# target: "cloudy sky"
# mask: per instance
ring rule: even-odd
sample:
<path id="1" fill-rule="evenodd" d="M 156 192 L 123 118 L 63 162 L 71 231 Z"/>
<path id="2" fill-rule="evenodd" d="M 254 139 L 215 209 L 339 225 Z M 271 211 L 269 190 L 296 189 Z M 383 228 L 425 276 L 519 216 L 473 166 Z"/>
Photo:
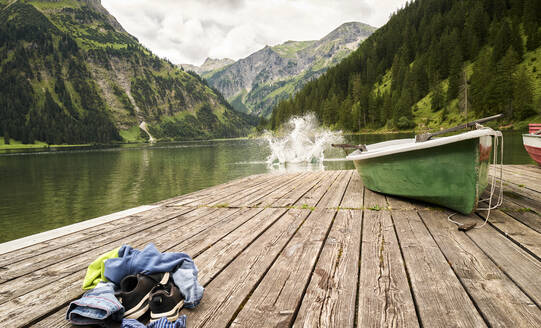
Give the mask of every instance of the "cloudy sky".
<path id="1" fill-rule="evenodd" d="M 121 24 L 128 32 L 135 36 L 147 47 L 159 56 L 167 58 L 176 64 L 185 63 L 201 65 L 206 57 L 239 59 L 245 57 L 267 45 L 275 45 L 290 40 L 306 40 L 319 39 L 344 22 L 358 21 L 377 27 L 384 25 L 388 19 L 390 14 L 403 6 L 407 0 L 102 0 L 102 4 Z"/>

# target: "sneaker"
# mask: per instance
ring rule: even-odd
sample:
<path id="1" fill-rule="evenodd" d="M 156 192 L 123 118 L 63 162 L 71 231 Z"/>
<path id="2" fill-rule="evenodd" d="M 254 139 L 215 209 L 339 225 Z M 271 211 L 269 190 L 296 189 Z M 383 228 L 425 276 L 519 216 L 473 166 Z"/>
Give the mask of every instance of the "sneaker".
<path id="1" fill-rule="evenodd" d="M 143 315 L 149 308 L 149 298 L 152 290 L 156 285 L 165 284 L 169 281 L 169 272 L 164 273 L 160 273 L 149 275 L 138 274 L 136 275 L 130 275 L 123 278 L 120 283 L 120 291 L 118 295 L 121 302 L 125 309 L 124 317 L 130 319 L 137 319 Z"/>
<path id="2" fill-rule="evenodd" d="M 184 303 L 183 301 L 183 297 L 176 285 L 170 281 L 170 282 L 164 285 L 158 285 L 152 290 L 150 298 L 150 307 L 151 313 L 150 322 L 154 322 L 164 317 L 173 322 L 177 320 Z"/>

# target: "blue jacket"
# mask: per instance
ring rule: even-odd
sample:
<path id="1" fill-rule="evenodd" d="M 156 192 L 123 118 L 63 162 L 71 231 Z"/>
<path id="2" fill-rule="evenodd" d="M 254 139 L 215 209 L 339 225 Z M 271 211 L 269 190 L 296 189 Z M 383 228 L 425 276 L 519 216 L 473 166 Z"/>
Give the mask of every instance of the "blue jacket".
<path id="1" fill-rule="evenodd" d="M 184 253 L 162 253 L 157 250 L 154 244 L 150 243 L 141 251 L 126 245 L 122 246 L 118 252 L 119 257 L 106 260 L 104 272 L 105 277 L 110 281 L 118 285 L 125 276 L 139 273 L 146 274 L 150 274 L 164 272 L 172 272 L 173 280 L 184 297 L 184 306 L 190 308 L 196 306 L 199 302 L 203 295 L 204 288 L 198 283 L 197 279 L 198 271 L 191 257 Z"/>

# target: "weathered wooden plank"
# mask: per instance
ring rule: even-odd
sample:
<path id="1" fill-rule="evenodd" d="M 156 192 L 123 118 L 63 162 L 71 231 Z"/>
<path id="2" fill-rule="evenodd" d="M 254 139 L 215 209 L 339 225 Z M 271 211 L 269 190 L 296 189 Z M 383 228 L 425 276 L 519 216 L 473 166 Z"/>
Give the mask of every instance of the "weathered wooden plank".
<path id="1" fill-rule="evenodd" d="M 326 193 L 322 196 L 320 200 L 315 207 L 319 208 L 326 208 L 335 209 L 339 207 L 341 203 L 343 197 L 352 175 L 352 171 L 340 171 L 341 173 L 332 184 L 328 189 Z"/>
<path id="2" fill-rule="evenodd" d="M 237 198 L 231 196 L 236 196 L 240 197 L 248 194 L 252 191 L 256 191 L 266 186 L 270 183 L 274 184 L 283 180 L 285 176 L 274 174 L 267 174 L 260 177 L 260 179 L 244 184 L 239 184 L 231 187 L 209 192 L 205 197 L 198 196 L 190 198 L 171 204 L 175 206 L 193 206 L 210 205 L 227 197 L 231 202 Z M 242 192 L 241 196 L 236 192 Z"/>
<path id="3" fill-rule="evenodd" d="M 232 323 L 231 327 L 263 327 L 270 323 L 274 326 L 289 326 L 300 304 L 300 300 L 307 285 L 322 245 L 335 215 L 336 211 L 329 209 L 317 209 L 311 213 L 308 220 L 298 231 L 283 251 L 260 283 L 250 296 Z"/>
<path id="4" fill-rule="evenodd" d="M 284 247 L 299 228 L 311 212 L 297 209 L 290 209 L 286 214 L 259 237 L 244 251 L 231 262 L 224 270 L 205 286 L 205 296 L 195 310 L 183 309 L 181 314 L 187 314 L 188 318 L 187 327 L 226 327 L 243 301 L 250 293 L 254 287 L 273 263 Z M 198 263 L 199 259 L 195 259 L 198 266 L 204 265 Z M 205 276 L 209 277 L 212 275 L 201 272 Z"/>
<path id="5" fill-rule="evenodd" d="M 538 185 L 529 181 L 525 181 L 524 179 L 520 179 L 512 177 L 504 172 L 503 180 L 504 190 L 510 190 L 526 197 L 539 201 L 541 201 L 541 193 L 537 189 L 531 189 L 532 185 Z M 499 186 L 500 182 L 499 173 L 494 180 L 496 185 Z M 489 184 L 492 180 L 489 176 Z"/>
<path id="6" fill-rule="evenodd" d="M 406 265 L 418 310 L 418 314 L 424 327 L 441 327 L 448 326 L 450 322 L 456 327 L 486 327 L 485 323 L 446 260 L 418 215 L 415 211 L 393 211 L 392 216 Z"/>
<path id="7" fill-rule="evenodd" d="M 57 284 L 61 284 L 63 279 L 67 276 L 78 273 L 82 279 L 87 267 L 96 257 L 110 250 L 125 244 L 129 244 L 135 247 L 143 245 L 154 240 L 160 241 L 162 236 L 166 236 L 170 232 L 171 228 L 175 221 L 182 225 L 187 232 L 195 226 L 201 226 L 199 219 L 199 215 L 206 215 L 210 218 L 217 218 L 225 209 L 216 209 L 202 208 L 176 217 L 176 215 L 166 222 L 161 223 L 144 230 L 135 230 L 127 235 L 121 235 L 119 239 L 113 239 L 108 243 L 103 243 L 92 249 L 87 252 L 81 252 L 70 257 L 64 258 L 58 258 L 54 257 L 51 259 L 56 259 L 56 263 L 51 263 L 50 265 L 31 272 L 4 283 L 0 285 L 0 304 L 14 299 L 44 285 L 50 285 L 50 292 L 54 292 Z"/>
<path id="8" fill-rule="evenodd" d="M 17 317 L 18 322 L 23 324 L 42 316 L 53 309 L 64 304 L 68 300 L 79 297 L 82 293 L 80 288 L 86 267 L 94 258 L 108 249 L 106 245 L 105 248 L 98 253 L 83 254 L 75 259 L 66 261 L 51 268 L 42 269 L 20 278 L 26 280 L 23 282 L 34 287 L 28 288 L 20 286 L 13 290 L 18 291 L 24 291 L 25 293 L 14 298 L 9 290 L 0 296 L 8 298 L 9 301 L 1 305 L 0 318 L 3 320 L 10 317 L 15 313 L 20 310 L 20 304 L 25 304 L 29 307 L 25 313 L 25 317 Z M 190 225 L 186 224 L 180 224 L 174 229 L 169 228 L 163 232 L 172 236 L 171 231 L 175 231 L 176 237 L 174 240 L 175 245 L 181 242 L 185 237 L 193 235 L 193 230 L 200 230 L 204 229 L 206 224 L 210 225 L 216 222 L 209 222 L 198 220 L 196 216 Z M 158 234 L 141 234 L 136 240 L 129 240 L 126 242 L 135 247 L 140 247 L 151 241 L 155 242 L 158 249 L 166 250 Z M 221 212 L 230 212 L 233 214 L 240 211 L 239 209 L 218 209 L 214 214 L 218 219 L 228 215 L 217 215 Z M 203 207 L 201 210 L 210 210 Z M 196 211 L 188 213 L 193 215 Z M 34 280 L 27 278 L 34 277 Z"/>
<path id="9" fill-rule="evenodd" d="M 191 255 L 195 258 L 199 271 L 199 280 L 201 284 L 207 284 L 214 275 L 219 272 L 241 252 L 247 244 L 257 237 L 260 233 L 276 222 L 284 213 L 287 209 L 267 209 L 253 208 L 251 209 L 242 209 L 230 220 L 226 220 L 217 225 L 187 239 L 179 244 L 169 248 L 164 248 L 165 251 L 182 251 Z M 39 322 L 38 326 L 47 327 L 72 327 L 65 319 L 65 308 Z M 196 260 L 203 251 L 209 254 L 207 257 L 203 256 L 200 260 Z M 212 265 L 206 266 L 211 261 Z M 160 245 L 164 247 L 168 245 Z"/>
<path id="10" fill-rule="evenodd" d="M 509 215 L 499 210 L 493 210 L 490 212 L 489 223 L 508 237 L 518 243 L 524 248 L 535 254 L 539 258 L 541 258 L 541 234 L 515 219 Z M 476 211 L 481 217 L 486 218 L 487 211 Z"/>
<path id="11" fill-rule="evenodd" d="M 294 204 L 294 206 L 299 207 L 314 207 L 320 200 L 327 191 L 331 184 L 335 181 L 341 173 L 341 171 L 331 171 L 330 175 L 326 175 L 324 179 L 319 182 L 298 200 Z"/>
<path id="12" fill-rule="evenodd" d="M 199 279 L 202 284 L 207 284 L 223 269 L 256 239 L 279 220 L 297 220 L 296 216 L 285 215 L 288 209 L 278 208 L 273 209 L 269 208 L 264 210 L 232 233 L 222 238 L 207 249 L 203 249 L 194 243 L 185 244 L 185 248 L 191 249 L 197 259 L 196 263 L 198 264 L 199 272 Z"/>
<path id="13" fill-rule="evenodd" d="M 328 171 L 322 171 L 320 172 L 315 172 L 300 185 L 289 193 L 276 200 L 265 201 L 264 204 L 266 206 L 281 207 L 286 207 L 291 206 L 296 203 L 299 199 L 308 193 L 313 188 L 324 181 L 332 172 Z"/>
<path id="14" fill-rule="evenodd" d="M 541 276 L 541 263 L 536 259 L 489 225 L 485 225 L 483 228 L 470 230 L 466 233 L 485 254 L 516 284 L 539 306 L 541 305 L 541 279 L 535 278 Z M 457 215 L 456 219 L 466 223 L 479 222 L 477 218 L 464 218 Z"/>
<path id="15" fill-rule="evenodd" d="M 260 209 L 246 209 L 247 213 L 241 213 L 246 216 L 250 220 L 244 219 L 245 223 L 230 233 L 228 228 L 223 226 L 216 226 L 205 230 L 201 233 L 190 238 L 173 247 L 165 250 L 170 251 L 183 251 L 193 255 L 196 259 L 196 263 L 212 263 L 212 265 L 200 267 L 200 281 L 205 284 L 209 282 L 211 278 L 232 260 L 246 245 L 244 244 L 250 242 L 246 240 L 246 236 L 253 236 L 250 238 L 255 238 L 260 233 L 276 222 L 286 209 L 270 209 L 263 211 Z M 67 326 L 63 319 L 63 311 L 59 311 L 50 317 L 44 320 L 42 326 L 58 326 L 58 324 L 63 322 Z M 253 212 L 258 211 L 260 213 L 252 218 L 248 212 Z M 288 214 L 284 220 L 291 220 L 291 216 Z M 202 257 L 197 261 L 198 256 L 203 251 Z M 220 241 L 213 242 L 213 238 Z M 229 226 L 234 222 L 230 221 Z M 159 245 L 166 248 L 166 245 Z"/>
<path id="16" fill-rule="evenodd" d="M 303 179 L 309 174 L 305 172 L 305 173 L 298 174 L 292 177 L 287 177 L 276 184 L 270 184 L 260 188 L 260 189 L 251 193 L 249 198 L 243 198 L 230 202 L 230 207 L 253 206 L 252 204 L 260 202 L 260 200 L 265 199 L 269 197 L 275 197 L 276 194 L 283 195 L 287 193 L 287 191 L 294 187 L 296 182 Z"/>
<path id="17" fill-rule="evenodd" d="M 525 181 L 529 181 L 532 185 L 536 182 L 537 182 L 541 181 L 541 172 L 537 171 L 532 171 L 528 170 L 524 167 L 518 167 L 511 165 L 505 165 L 503 166 L 504 176 L 504 180 L 506 175 L 523 178 Z M 494 168 L 493 168 L 496 172 L 498 171 L 498 167 Z"/>
<path id="18" fill-rule="evenodd" d="M 302 294 L 308 283 L 323 242 L 329 229 L 335 214 L 334 208 L 339 206 L 351 175 L 352 171 L 341 173 L 318 202 L 315 209 L 310 216 L 307 223 L 302 226 L 282 253 L 258 286 L 233 322 L 231 326 L 246 326 L 253 327 L 262 325 L 261 319 L 253 322 L 254 318 L 260 317 L 262 307 L 265 317 L 271 322 L 282 324 L 291 323 L 294 314 L 299 307 Z"/>
<path id="19" fill-rule="evenodd" d="M 341 210 L 337 214 L 329 235 L 326 240 L 322 251 L 303 299 L 293 327 L 353 327 L 355 319 L 355 305 L 357 285 L 362 217 L 362 210 Z"/>
<path id="20" fill-rule="evenodd" d="M 163 225 L 172 220 L 179 217 L 186 218 L 185 214 L 190 212 L 194 209 L 162 208 L 163 213 L 163 217 L 155 220 L 152 219 L 156 212 L 152 211 L 142 217 L 146 218 L 131 226 L 125 225 L 114 230 L 104 230 L 109 233 L 103 233 L 99 236 L 89 239 L 85 239 L 78 243 L 64 246 L 43 254 L 45 256 L 34 257 L 28 258 L 23 261 L 16 262 L 8 265 L 3 264 L 4 269 L 0 277 L 0 293 L 3 288 L 2 285 L 8 281 L 53 265 L 80 254 L 87 253 L 97 249 L 104 244 L 111 245 L 127 236 L 131 236 L 157 225 Z M 3 301 L 0 296 L 0 303 Z M 111 249 L 116 247 L 110 246 Z"/>
<path id="21" fill-rule="evenodd" d="M 0 266 L 4 267 L 6 265 L 26 260 L 31 257 L 36 257 L 41 255 L 69 245 L 80 242 L 93 237 L 101 235 L 105 231 L 113 231 L 127 225 L 134 225 L 141 221 L 141 217 L 145 212 L 132 215 L 104 224 L 101 224 L 92 228 L 83 230 L 35 244 L 33 245 L 0 255 Z M 163 211 L 163 209 L 159 209 L 158 211 Z M 190 211 L 194 209 L 186 209 Z"/>
<path id="22" fill-rule="evenodd" d="M 388 208 L 387 199 L 386 201 L 385 195 L 371 191 L 365 187 L 364 190 L 364 208 L 370 210 L 375 210 L 377 211 Z"/>
<path id="23" fill-rule="evenodd" d="M 504 185 L 503 190 L 503 195 L 504 199 L 512 202 L 523 208 L 528 208 L 538 213 L 541 213 L 541 201 L 526 197 L 524 194 L 520 193 L 524 191 L 517 187 L 514 189 L 508 185 Z M 490 190 L 490 184 L 483 195 L 483 198 L 488 198 Z M 494 193 L 496 197 L 499 193 L 499 186 L 495 188 Z"/>
<path id="24" fill-rule="evenodd" d="M 410 288 L 398 242 L 391 218 L 391 211 L 364 211 L 361 262 L 359 289 L 358 327 L 419 327 L 418 321 Z"/>
<path id="25" fill-rule="evenodd" d="M 541 195 L 540 193 L 510 182 L 504 180 L 503 185 L 504 195 L 511 197 L 515 196 L 515 198 L 519 199 L 526 198 L 532 200 L 537 203 L 541 203 Z M 499 180 L 496 178 L 496 185 L 499 187 Z M 494 188 L 495 190 L 499 190 L 499 188 Z"/>
<path id="26" fill-rule="evenodd" d="M 175 206 L 176 203 L 180 203 L 186 200 L 191 199 L 198 199 L 221 192 L 225 190 L 238 188 L 236 186 L 251 186 L 255 184 L 263 183 L 266 179 L 267 173 L 260 174 L 256 174 L 226 182 L 222 184 L 199 190 L 160 201 L 154 204 L 161 205 L 170 206 Z"/>
<path id="27" fill-rule="evenodd" d="M 506 167 L 511 167 L 521 171 L 533 173 L 537 175 L 541 175 L 541 166 L 532 164 L 530 165 L 506 165 Z"/>
<path id="28" fill-rule="evenodd" d="M 246 205 L 253 206 L 266 207 L 281 198 L 292 193 L 292 191 L 306 183 L 307 180 L 312 180 L 316 173 L 310 172 L 306 172 L 296 175 L 295 177 L 291 178 L 289 183 L 284 184 L 282 187 L 276 188 L 270 193 L 263 197 L 258 198 L 253 200 Z"/>
<path id="29" fill-rule="evenodd" d="M 359 176 L 356 172 L 352 172 L 352 176 L 340 205 L 340 208 L 351 209 L 362 209 L 363 207 L 364 187 L 361 180 Z"/>
<path id="30" fill-rule="evenodd" d="M 454 271 L 491 327 L 541 327 L 541 310 L 534 304 L 530 298 L 526 295 L 499 269 L 467 235 L 457 229 L 456 225 L 448 221 L 445 213 L 434 211 L 420 211 L 420 215 Z"/>
<path id="31" fill-rule="evenodd" d="M 395 196 L 386 195 L 387 203 L 389 204 L 389 208 L 392 210 L 406 210 L 421 209 L 425 209 L 429 207 L 433 207 L 435 205 L 429 205 L 429 204 L 414 200 L 412 200 Z"/>
<path id="32" fill-rule="evenodd" d="M 226 197 L 217 197 L 210 201 L 199 202 L 195 202 L 196 204 L 213 205 L 220 205 L 224 204 L 230 206 L 229 204 L 238 204 L 239 207 L 244 206 L 243 200 L 249 200 L 247 201 L 258 199 L 272 192 L 275 188 L 279 188 L 290 181 L 291 177 L 287 175 L 284 175 L 277 178 L 270 180 L 266 183 L 250 188 L 242 188 L 234 190 L 228 190 L 227 195 L 228 200 L 226 203 L 223 199 Z"/>
<path id="33" fill-rule="evenodd" d="M 497 209 L 503 212 L 524 224 L 531 228 L 541 234 L 541 215 L 528 207 L 523 207 L 511 201 L 507 198 L 504 198 L 503 205 Z"/>

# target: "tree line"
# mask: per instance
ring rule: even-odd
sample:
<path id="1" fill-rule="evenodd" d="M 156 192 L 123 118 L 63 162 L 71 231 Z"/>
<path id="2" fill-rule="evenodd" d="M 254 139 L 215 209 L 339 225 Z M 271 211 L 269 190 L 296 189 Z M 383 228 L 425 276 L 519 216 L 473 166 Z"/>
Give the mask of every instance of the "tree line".
<path id="1" fill-rule="evenodd" d="M 424 1 L 418 0 L 406 4 L 404 8 L 393 14 L 388 23 L 364 41 L 356 51 L 319 78 L 310 82 L 294 96 L 279 103 L 274 109 L 268 125 L 274 129 L 292 116 L 313 112 L 323 124 L 341 129 L 355 131 L 365 128 L 378 128 L 386 125 L 391 128 L 406 129 L 416 126 L 413 120 L 417 102 L 430 93 L 430 106 L 432 111 L 441 111 L 444 118 L 454 103 L 453 110 L 464 111 L 468 109 L 480 117 L 504 111 L 507 120 L 521 120 L 535 114 L 532 76 L 537 73 L 519 67 L 526 52 L 534 50 L 541 46 L 541 0 L 438 0 Z"/>

